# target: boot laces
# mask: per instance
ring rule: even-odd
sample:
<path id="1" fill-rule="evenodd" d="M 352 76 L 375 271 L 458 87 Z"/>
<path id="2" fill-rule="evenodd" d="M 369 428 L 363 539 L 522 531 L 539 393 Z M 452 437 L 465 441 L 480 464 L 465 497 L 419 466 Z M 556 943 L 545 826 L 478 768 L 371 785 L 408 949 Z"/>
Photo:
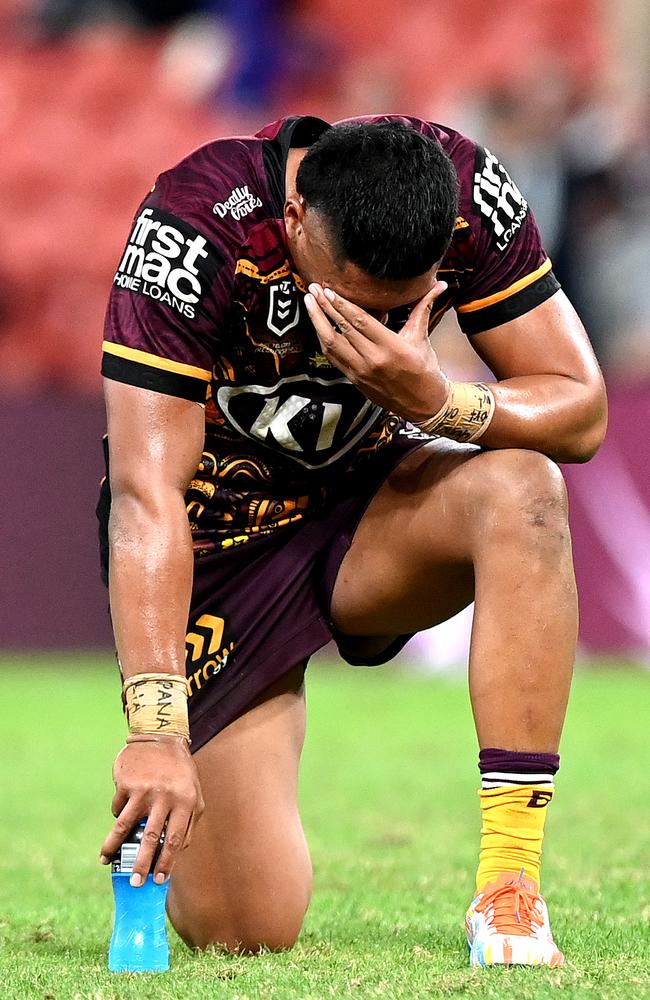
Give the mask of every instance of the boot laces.
<path id="1" fill-rule="evenodd" d="M 522 880 L 523 870 L 517 881 L 499 886 L 485 894 L 475 910 L 484 913 L 488 922 L 498 933 L 525 936 L 533 934 L 535 930 L 543 925 L 543 918 L 536 904 L 539 898 L 537 893 L 527 888 Z"/>

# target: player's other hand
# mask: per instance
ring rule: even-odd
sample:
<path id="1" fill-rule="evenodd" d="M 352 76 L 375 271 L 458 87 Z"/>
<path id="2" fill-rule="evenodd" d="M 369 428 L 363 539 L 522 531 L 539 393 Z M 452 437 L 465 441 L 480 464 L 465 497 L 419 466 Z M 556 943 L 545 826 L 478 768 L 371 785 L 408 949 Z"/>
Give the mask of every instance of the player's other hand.
<path id="1" fill-rule="evenodd" d="M 116 821 L 101 850 L 101 861 L 107 865 L 134 826 L 144 817 L 148 817 L 141 844 L 131 878 L 132 885 L 143 885 L 150 868 L 163 830 L 165 830 L 165 841 L 153 872 L 155 881 L 163 883 L 169 875 L 180 852 L 189 844 L 193 828 L 204 807 L 196 766 L 184 739 L 171 736 L 157 742 L 134 742 L 125 746 L 114 761 L 113 774 L 116 790 L 112 803 L 112 811 Z"/>
<path id="2" fill-rule="evenodd" d="M 430 343 L 428 326 L 431 311 L 436 299 L 448 288 L 445 282 L 436 282 L 430 290 L 413 308 L 408 320 L 398 335 L 368 313 L 328 288 L 324 289 L 319 284 L 310 284 L 305 303 L 325 356 L 335 366 L 372 401 L 408 420 L 416 421 L 428 419 L 443 406 L 448 393 L 449 382 L 441 370 L 435 353 Z"/>

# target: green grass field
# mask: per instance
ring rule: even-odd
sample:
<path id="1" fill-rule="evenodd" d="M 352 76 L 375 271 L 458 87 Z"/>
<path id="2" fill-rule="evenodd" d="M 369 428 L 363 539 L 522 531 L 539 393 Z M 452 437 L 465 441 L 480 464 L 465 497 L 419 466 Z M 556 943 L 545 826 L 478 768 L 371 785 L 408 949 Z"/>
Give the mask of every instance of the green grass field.
<path id="1" fill-rule="evenodd" d="M 109 658 L 4 660 L 0 672 L 3 712 L 0 853 L 0 999 L 109 1000 L 152 998 L 163 1000 L 325 1000 L 331 998 L 546 998 L 561 990 L 565 998 L 650 998 L 650 676 L 629 670 L 582 672 L 577 675 L 563 746 L 563 768 L 547 828 L 545 884 L 556 936 L 570 962 L 564 969 L 469 970 L 461 922 L 472 889 L 478 838 L 476 749 L 465 685 L 461 680 L 413 676 L 394 670 L 364 671 L 312 665 L 308 690 L 310 722 L 302 776 L 302 809 L 314 859 L 316 892 L 299 945 L 290 953 L 249 958 L 190 953 L 171 931 L 172 970 L 161 976 L 111 976 L 105 967 L 113 912 L 110 875 L 97 861 L 99 845 L 110 826 L 111 764 L 124 736 L 115 672 Z"/>

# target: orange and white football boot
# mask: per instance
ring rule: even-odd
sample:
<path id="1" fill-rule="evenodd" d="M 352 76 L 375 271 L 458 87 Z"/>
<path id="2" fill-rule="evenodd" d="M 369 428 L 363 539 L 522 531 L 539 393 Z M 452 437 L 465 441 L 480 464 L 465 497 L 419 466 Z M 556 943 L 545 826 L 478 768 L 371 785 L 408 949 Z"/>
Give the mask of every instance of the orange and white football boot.
<path id="1" fill-rule="evenodd" d="M 565 964 L 565 958 L 553 940 L 546 904 L 534 879 L 524 876 L 523 868 L 518 877 L 512 873 L 504 873 L 483 888 L 471 903 L 466 916 L 467 938 L 470 951 L 470 966 L 477 967 L 500 965 L 541 965 L 555 967 Z"/>

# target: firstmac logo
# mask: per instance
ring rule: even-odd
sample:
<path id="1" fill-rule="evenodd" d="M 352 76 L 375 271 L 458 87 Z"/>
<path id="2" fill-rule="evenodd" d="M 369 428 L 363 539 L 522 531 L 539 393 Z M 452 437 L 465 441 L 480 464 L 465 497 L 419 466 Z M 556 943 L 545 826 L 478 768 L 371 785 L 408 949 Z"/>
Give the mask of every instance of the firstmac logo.
<path id="1" fill-rule="evenodd" d="M 139 294 L 166 305 L 186 318 L 194 319 L 200 302 L 212 283 L 220 261 L 215 250 L 206 238 L 186 222 L 157 208 L 144 208 L 137 217 L 114 279 L 115 287 Z"/>

